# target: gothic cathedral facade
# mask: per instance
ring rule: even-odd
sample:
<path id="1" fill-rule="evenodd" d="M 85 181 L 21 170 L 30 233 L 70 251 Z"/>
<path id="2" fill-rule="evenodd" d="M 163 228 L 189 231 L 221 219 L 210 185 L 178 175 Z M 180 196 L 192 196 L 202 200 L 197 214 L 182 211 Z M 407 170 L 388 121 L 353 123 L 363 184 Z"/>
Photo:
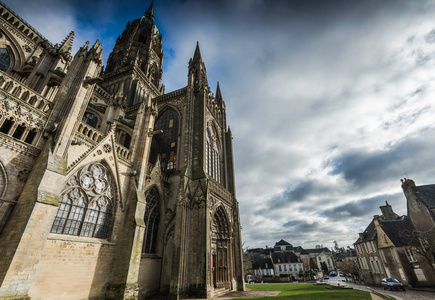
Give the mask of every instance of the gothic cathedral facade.
<path id="1" fill-rule="evenodd" d="M 207 80 L 206 70 L 198 44 L 188 66 L 187 86 L 165 94 L 162 82 L 162 36 L 155 24 L 153 2 L 141 18 L 129 22 L 117 41 L 103 70 L 101 44 L 84 44 L 72 58 L 71 49 L 74 33 L 69 34 L 61 44 L 53 45 L 9 8 L 0 2 L 0 299 L 143 299 L 166 294 L 170 299 L 193 298 L 210 298 L 222 289 L 244 290 L 239 209 L 236 199 L 231 132 L 226 122 L 226 109 L 219 86 L 213 94 Z"/>

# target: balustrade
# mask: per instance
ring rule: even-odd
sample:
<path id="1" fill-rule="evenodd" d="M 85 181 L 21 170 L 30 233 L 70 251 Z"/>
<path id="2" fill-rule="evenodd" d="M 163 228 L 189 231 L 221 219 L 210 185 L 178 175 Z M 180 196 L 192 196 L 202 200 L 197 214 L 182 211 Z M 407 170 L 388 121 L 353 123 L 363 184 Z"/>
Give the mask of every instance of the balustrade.
<path id="1" fill-rule="evenodd" d="M 47 114 L 52 107 L 52 103 L 45 98 L 41 95 L 30 89 L 15 79 L 4 72 L 0 70 L 0 89 L 1 89 L 7 92 L 15 98 L 22 102 L 26 103 L 35 109 L 39 111 Z"/>
<path id="2" fill-rule="evenodd" d="M 117 143 L 115 143 L 116 152 L 120 158 L 127 160 L 129 160 L 131 157 L 131 153 L 129 149 Z"/>
<path id="3" fill-rule="evenodd" d="M 102 140 L 103 136 L 104 136 L 103 133 L 102 133 L 95 128 L 86 123 L 82 122 L 79 125 L 78 131 L 82 136 L 86 137 L 86 141 L 87 140 L 94 143 L 92 144 L 95 144 Z"/>

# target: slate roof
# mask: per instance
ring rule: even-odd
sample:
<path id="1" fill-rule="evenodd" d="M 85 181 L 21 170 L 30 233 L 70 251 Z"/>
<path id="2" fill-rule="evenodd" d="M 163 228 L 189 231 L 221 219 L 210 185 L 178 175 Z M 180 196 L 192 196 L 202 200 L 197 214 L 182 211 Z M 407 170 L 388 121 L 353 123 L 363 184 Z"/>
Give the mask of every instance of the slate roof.
<path id="1" fill-rule="evenodd" d="M 292 246 L 291 244 L 286 241 L 282 239 L 280 241 L 275 244 L 275 246 Z"/>
<path id="2" fill-rule="evenodd" d="M 306 252 L 311 253 L 315 253 L 320 254 L 322 252 L 331 252 L 331 250 L 325 247 L 321 248 L 307 249 L 305 249 Z"/>
<path id="3" fill-rule="evenodd" d="M 309 254 L 305 249 L 300 246 L 296 246 L 298 247 L 294 247 L 293 250 L 295 253 L 305 254 Z"/>
<path id="4" fill-rule="evenodd" d="M 264 258 L 256 260 L 253 264 L 253 269 L 260 269 L 261 266 L 261 269 L 273 269 L 273 264 L 271 258 Z M 266 266 L 267 263 L 267 268 Z"/>
<path id="5" fill-rule="evenodd" d="M 297 255 L 292 252 L 275 252 L 273 253 L 272 254 L 272 258 L 275 264 L 276 263 L 294 263 L 299 262 Z M 279 262 L 278 260 L 279 258 Z"/>
<path id="6" fill-rule="evenodd" d="M 373 220 L 371 222 L 364 231 L 363 234 L 363 238 L 362 240 L 360 236 L 356 241 L 355 244 L 359 243 L 373 240 L 377 240 L 377 234 L 375 226 Z"/>
<path id="7" fill-rule="evenodd" d="M 272 248 L 266 248 L 268 249 L 260 248 L 254 248 L 250 249 L 247 249 L 247 252 L 250 253 L 266 254 L 267 255 L 271 253 L 272 252 L 273 254 L 274 249 Z"/>
<path id="8" fill-rule="evenodd" d="M 397 220 L 382 220 L 382 216 L 380 219 L 380 226 L 385 233 L 392 242 L 396 247 L 412 245 L 417 245 L 418 243 L 417 238 L 414 238 L 413 231 L 413 227 L 411 222 L 408 216 L 403 216 Z"/>
<path id="9" fill-rule="evenodd" d="M 421 200 L 427 205 L 429 209 L 435 208 L 435 184 L 430 185 L 416 186 L 416 193 Z"/>

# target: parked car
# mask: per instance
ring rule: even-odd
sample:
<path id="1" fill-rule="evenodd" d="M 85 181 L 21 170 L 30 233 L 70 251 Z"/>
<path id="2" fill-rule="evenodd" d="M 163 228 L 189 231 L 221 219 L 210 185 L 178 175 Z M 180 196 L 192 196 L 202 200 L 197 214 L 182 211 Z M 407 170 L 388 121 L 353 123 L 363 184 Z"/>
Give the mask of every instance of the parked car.
<path id="1" fill-rule="evenodd" d="M 340 277 L 345 277 L 345 274 L 343 272 L 339 272 L 338 275 Z"/>
<path id="2" fill-rule="evenodd" d="M 337 273 L 333 271 L 332 270 L 329 274 L 329 276 L 333 277 L 338 275 L 337 274 Z"/>
<path id="3" fill-rule="evenodd" d="M 386 289 L 393 290 L 397 290 L 401 289 L 404 291 L 405 291 L 405 287 L 401 282 L 394 278 L 386 278 L 382 279 L 382 285 L 385 291 Z"/>
<path id="4" fill-rule="evenodd" d="M 253 283 L 257 283 L 259 282 L 255 279 L 247 279 L 249 280 L 245 283 L 251 284 Z"/>
<path id="5" fill-rule="evenodd" d="M 330 276 L 326 275 L 322 278 L 325 279 L 329 279 L 329 277 Z"/>

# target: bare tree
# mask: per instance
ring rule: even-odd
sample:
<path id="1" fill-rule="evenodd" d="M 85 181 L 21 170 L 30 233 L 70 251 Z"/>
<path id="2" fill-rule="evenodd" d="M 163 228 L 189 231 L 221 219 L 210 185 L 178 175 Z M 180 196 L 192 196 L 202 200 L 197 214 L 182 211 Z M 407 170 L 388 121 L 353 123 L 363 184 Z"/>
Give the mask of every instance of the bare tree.
<path id="1" fill-rule="evenodd" d="M 410 230 L 405 230 L 400 233 L 400 235 L 406 242 L 409 246 L 416 248 L 417 253 L 425 259 L 428 263 L 428 264 L 432 269 L 435 275 L 435 267 L 434 269 L 435 261 L 435 224 L 432 228 L 426 231 Z"/>
<path id="2" fill-rule="evenodd" d="M 357 277 L 358 277 L 359 267 L 356 257 L 345 257 L 341 262 L 337 262 L 337 266 L 342 272 L 346 274 L 346 282 L 347 280 L 347 274 L 350 274 L 351 276 L 351 280 L 355 282 L 354 278 Z"/>

